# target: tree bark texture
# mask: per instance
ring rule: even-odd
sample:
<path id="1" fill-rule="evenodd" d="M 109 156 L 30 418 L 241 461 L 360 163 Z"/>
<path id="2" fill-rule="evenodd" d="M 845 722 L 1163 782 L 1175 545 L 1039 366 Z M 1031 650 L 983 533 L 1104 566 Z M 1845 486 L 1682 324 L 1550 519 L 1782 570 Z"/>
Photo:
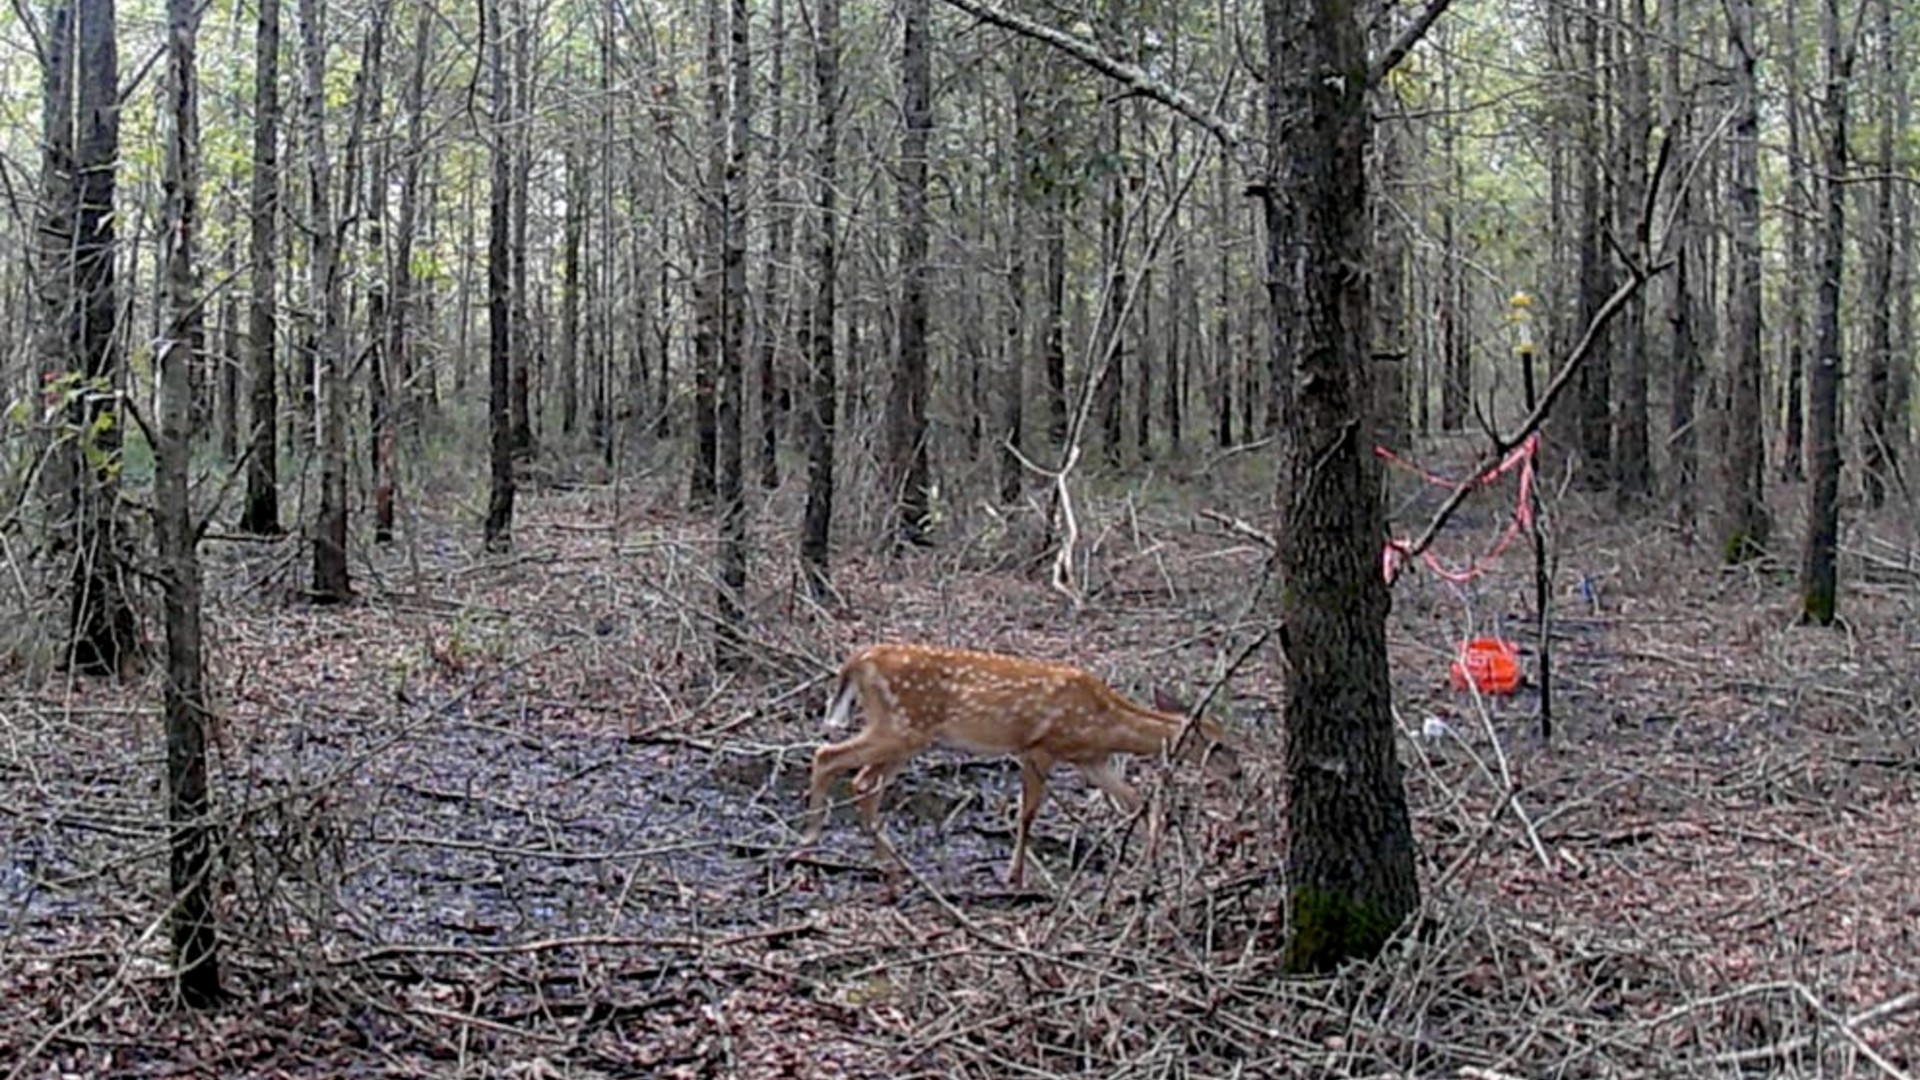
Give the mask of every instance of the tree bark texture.
<path id="1" fill-rule="evenodd" d="M 1852 47 L 1842 41 L 1841 0 L 1823 0 L 1822 34 L 1826 55 L 1824 218 L 1822 224 L 1822 254 L 1815 310 L 1815 352 L 1809 380 L 1809 405 L 1807 510 L 1800 576 L 1803 621 L 1817 625 L 1832 625 L 1837 615 L 1837 555 L 1839 484 L 1842 464 L 1839 390 L 1842 378 L 1840 311 L 1844 267 L 1848 105 L 1848 90 L 1853 58 Z"/>
<path id="2" fill-rule="evenodd" d="M 928 202 L 928 159 L 932 117 L 929 0 L 902 0 L 904 31 L 902 62 L 904 126 L 899 169 L 901 294 L 899 303 L 895 361 L 888 413 L 889 485 L 896 501 L 897 543 L 921 546 L 931 541 L 931 484 L 927 416 L 929 385 L 928 350 L 928 264 L 930 221 Z"/>
<path id="3" fill-rule="evenodd" d="M 198 186 L 199 158 L 195 50 L 198 15 L 194 0 L 168 0 L 165 97 L 159 120 L 163 134 L 161 262 L 165 330 L 159 345 L 160 439 L 155 462 L 155 522 L 163 584 L 167 653 L 162 705 L 166 734 L 170 889 L 173 899 L 169 929 L 176 967 L 176 988 L 183 1003 L 194 1008 L 208 1008 L 221 1000 L 220 968 L 214 919 L 211 802 L 208 789 L 206 739 L 208 719 L 202 651 L 200 570 L 189 480 L 195 422 L 193 372 L 202 314 L 194 246 L 199 224 Z"/>
<path id="4" fill-rule="evenodd" d="M 1721 529 L 1723 558 L 1731 562 L 1743 561 L 1764 551 L 1772 526 L 1764 500 L 1764 457 L 1761 388 L 1764 361 L 1761 350 L 1761 227 L 1759 194 L 1757 60 L 1752 0 L 1732 0 L 1727 4 L 1735 109 L 1729 140 L 1731 162 L 1728 197 L 1732 240 L 1728 304 L 1730 325 L 1726 351 L 1729 400 Z"/>
<path id="5" fill-rule="evenodd" d="M 242 529 L 266 537 L 280 532 L 278 501 L 278 446 L 277 289 L 276 247 L 279 242 L 280 185 L 278 159 L 280 108 L 278 81 L 278 59 L 280 47 L 279 0 L 258 0 L 255 58 L 253 157 L 250 185 L 248 338 L 251 379 L 249 452 Z"/>
<path id="6" fill-rule="evenodd" d="M 1394 734 L 1384 628 L 1390 600 L 1378 559 L 1383 533 L 1378 466 L 1370 445 L 1368 235 L 1365 156 L 1368 137 L 1366 58 L 1362 26 L 1352 0 L 1264 0 L 1268 70 L 1278 74 L 1284 90 L 1268 99 L 1281 113 L 1270 127 L 1282 171 L 1266 198 L 1286 198 L 1298 209 L 1292 250 L 1279 253 L 1303 268 L 1298 309 L 1302 324 L 1292 390 L 1295 425 L 1284 451 L 1279 550 L 1283 650 L 1289 664 L 1286 766 L 1289 785 L 1288 970 L 1323 972 L 1348 958 L 1373 956 L 1418 904 L 1413 843 Z"/>

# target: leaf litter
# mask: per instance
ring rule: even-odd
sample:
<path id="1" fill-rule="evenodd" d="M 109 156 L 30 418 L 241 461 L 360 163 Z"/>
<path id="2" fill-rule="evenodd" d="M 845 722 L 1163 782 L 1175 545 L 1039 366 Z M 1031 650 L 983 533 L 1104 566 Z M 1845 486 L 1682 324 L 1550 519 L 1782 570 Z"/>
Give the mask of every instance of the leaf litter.
<path id="1" fill-rule="evenodd" d="M 1282 1076 L 1912 1075 L 1920 1063 L 1920 908 L 1915 580 L 1894 556 L 1912 540 L 1863 528 L 1846 565 L 1847 630 L 1793 628 L 1791 575 L 1772 563 L 1725 571 L 1663 529 L 1632 529 L 1575 506 L 1555 614 L 1555 737 L 1537 737 L 1538 661 L 1523 547 L 1465 588 L 1415 573 L 1397 585 L 1389 638 L 1425 903 L 1383 958 L 1314 980 L 1282 977 L 1284 805 L 1278 769 L 1284 671 L 1257 602 L 1265 551 L 1192 508 L 1095 499 L 1081 509 L 1089 599 L 1076 611 L 1048 583 L 1044 557 L 1018 530 L 898 560 L 854 549 L 836 569 L 837 598 L 823 606 L 799 593 L 789 537 L 757 535 L 750 664 L 735 673 L 712 669 L 707 522 L 586 489 L 524 499 L 512 555 L 481 554 L 452 527 L 357 567 L 361 601 L 335 610 L 290 603 L 301 561 L 291 543 L 209 549 L 210 673 L 219 698 L 220 912 L 230 1005 L 196 1016 L 169 1001 L 157 685 L 19 687 L 0 702 L 8 735 L 0 780 L 0 1074 L 27 1076 Z M 819 851 L 792 861 L 801 792 L 835 666 L 852 646 L 893 637 L 1068 658 L 1142 700 L 1156 683 L 1195 693 L 1239 659 L 1213 707 L 1261 748 L 1240 787 L 1134 763 L 1175 824 L 1161 849 L 1066 773 L 1036 827 L 1037 887 L 1000 885 L 1018 779 L 1007 764 L 928 754 L 894 784 L 886 823 L 912 877 L 885 882 L 849 812 L 839 810 Z M 1534 678 L 1514 697 L 1477 700 L 1446 686 L 1454 643 L 1490 631 L 1519 640 Z"/>

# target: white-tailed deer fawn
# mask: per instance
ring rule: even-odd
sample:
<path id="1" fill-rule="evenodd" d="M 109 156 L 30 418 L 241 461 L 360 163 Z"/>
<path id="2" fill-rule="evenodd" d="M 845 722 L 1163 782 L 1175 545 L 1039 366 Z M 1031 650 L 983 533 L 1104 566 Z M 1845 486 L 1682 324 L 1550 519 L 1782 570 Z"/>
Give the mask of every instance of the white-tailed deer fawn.
<path id="1" fill-rule="evenodd" d="M 1040 809 L 1049 773 L 1057 763 L 1069 764 L 1127 811 L 1139 807 L 1139 794 L 1114 770 L 1114 754 L 1159 755 L 1178 742 L 1183 760 L 1213 760 L 1237 772 L 1237 754 L 1222 728 L 1210 718 L 1197 719 L 1189 736 L 1180 739 L 1189 721 L 1158 691 L 1155 710 L 1131 702 L 1092 674 L 1070 666 L 990 653 L 901 644 L 876 644 L 857 651 L 844 663 L 826 720 L 831 728 L 845 725 L 856 699 L 866 719 L 863 729 L 851 738 L 819 747 L 813 761 L 802 844 L 814 845 L 824 828 L 829 787 L 838 774 L 858 768 L 853 784 L 860 821 L 888 868 L 899 868 L 900 858 L 880 829 L 879 804 L 886 785 L 914 755 L 936 744 L 980 755 L 1012 755 L 1021 762 L 1021 797 L 1008 883 L 1023 883 L 1030 826 Z"/>

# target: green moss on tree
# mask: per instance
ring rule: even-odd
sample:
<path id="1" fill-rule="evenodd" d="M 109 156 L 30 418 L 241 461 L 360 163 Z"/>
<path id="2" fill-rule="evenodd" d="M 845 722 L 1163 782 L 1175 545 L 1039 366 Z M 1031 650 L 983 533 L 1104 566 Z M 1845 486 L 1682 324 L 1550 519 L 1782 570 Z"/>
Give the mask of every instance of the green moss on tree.
<path id="1" fill-rule="evenodd" d="M 1295 888 L 1290 895 L 1290 933 L 1283 964 L 1289 972 L 1300 974 L 1330 971 L 1345 959 L 1375 957 L 1400 924 L 1398 917 L 1373 905 L 1355 901 L 1339 893 L 1309 888 Z"/>

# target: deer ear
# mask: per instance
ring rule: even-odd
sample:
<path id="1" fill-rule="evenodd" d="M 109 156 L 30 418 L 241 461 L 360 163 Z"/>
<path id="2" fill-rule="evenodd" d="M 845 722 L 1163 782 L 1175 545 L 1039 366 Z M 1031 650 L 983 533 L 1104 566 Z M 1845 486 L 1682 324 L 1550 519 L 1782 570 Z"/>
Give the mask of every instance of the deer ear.
<path id="1" fill-rule="evenodd" d="M 1154 708 L 1158 711 L 1177 714 L 1184 716 L 1188 711 L 1188 706 L 1163 687 L 1155 686 L 1153 693 Z"/>

